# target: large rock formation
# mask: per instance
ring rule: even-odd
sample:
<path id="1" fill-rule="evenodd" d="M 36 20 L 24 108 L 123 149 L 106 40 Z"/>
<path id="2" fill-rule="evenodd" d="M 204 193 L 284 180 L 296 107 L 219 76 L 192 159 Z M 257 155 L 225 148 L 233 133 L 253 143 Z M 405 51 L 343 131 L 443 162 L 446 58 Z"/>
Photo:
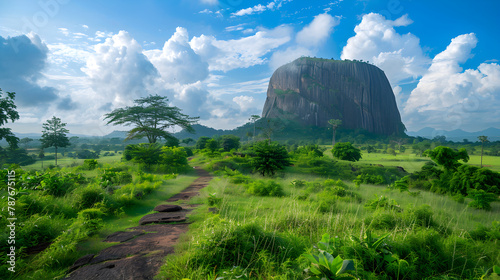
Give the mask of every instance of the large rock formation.
<path id="1" fill-rule="evenodd" d="M 270 80 L 262 116 L 268 118 L 283 118 L 297 120 L 303 124 L 323 127 L 328 126 L 328 119 L 342 119 L 342 128 L 353 129 L 361 128 L 374 133 L 387 135 L 403 133 L 403 126 L 392 89 L 383 71 L 374 65 L 362 62 L 307 58 L 303 57 L 280 67 L 275 71 Z"/>

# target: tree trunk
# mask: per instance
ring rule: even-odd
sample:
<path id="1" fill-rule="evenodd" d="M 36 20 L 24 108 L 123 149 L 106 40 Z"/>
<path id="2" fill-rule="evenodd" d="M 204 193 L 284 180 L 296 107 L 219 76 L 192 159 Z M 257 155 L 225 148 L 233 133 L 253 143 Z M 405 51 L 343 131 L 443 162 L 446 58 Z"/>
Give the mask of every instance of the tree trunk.
<path id="1" fill-rule="evenodd" d="M 333 132 L 332 143 L 332 148 L 333 148 L 335 144 L 336 130 L 337 129 L 333 128 Z"/>
<path id="2" fill-rule="evenodd" d="M 57 167 L 57 146 L 55 146 L 55 164 Z"/>
<path id="3" fill-rule="evenodd" d="M 482 145 L 481 154 L 481 158 L 480 167 L 482 168 L 483 167 L 482 162 L 483 156 L 483 152 L 484 142 Z"/>

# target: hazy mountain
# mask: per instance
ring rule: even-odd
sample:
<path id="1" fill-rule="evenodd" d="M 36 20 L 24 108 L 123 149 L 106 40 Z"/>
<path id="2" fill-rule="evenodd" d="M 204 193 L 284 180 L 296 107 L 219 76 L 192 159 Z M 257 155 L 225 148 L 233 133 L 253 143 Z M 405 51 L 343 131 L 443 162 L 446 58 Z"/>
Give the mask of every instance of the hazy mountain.
<path id="1" fill-rule="evenodd" d="M 481 131 L 473 132 L 467 132 L 460 129 L 452 130 L 453 131 L 438 130 L 428 127 L 426 127 L 416 132 L 408 131 L 406 135 L 413 136 L 418 136 L 426 138 L 432 139 L 437 136 L 445 136 L 447 140 L 455 141 L 456 142 L 460 142 L 466 139 L 472 142 L 478 141 L 477 137 L 482 135 L 487 136 L 490 141 L 500 141 L 500 129 L 494 128 L 492 127 Z"/>

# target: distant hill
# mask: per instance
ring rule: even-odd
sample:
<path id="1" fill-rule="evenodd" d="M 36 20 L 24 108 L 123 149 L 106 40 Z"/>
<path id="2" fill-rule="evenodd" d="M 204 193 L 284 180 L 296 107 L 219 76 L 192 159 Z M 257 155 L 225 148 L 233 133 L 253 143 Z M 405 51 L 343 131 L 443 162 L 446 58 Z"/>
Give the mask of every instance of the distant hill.
<path id="1" fill-rule="evenodd" d="M 474 142 L 478 141 L 478 136 L 486 135 L 490 141 L 500 141 L 500 129 L 494 128 L 489 128 L 481 131 L 475 132 L 467 132 L 460 129 L 452 130 L 453 131 L 438 130 L 428 127 L 426 127 L 416 132 L 408 131 L 407 135 L 416 137 L 418 136 L 430 139 L 432 139 L 437 136 L 445 136 L 447 140 L 450 140 L 456 142 L 462 142 L 464 138 L 470 141 Z"/>
<path id="2" fill-rule="evenodd" d="M 116 138 L 125 139 L 127 136 L 128 131 L 114 131 L 102 137 L 105 138 Z"/>
<path id="3" fill-rule="evenodd" d="M 180 139 L 191 138 L 195 140 L 202 136 L 212 137 L 215 136 L 227 134 L 232 134 L 232 130 L 224 130 L 211 128 L 203 125 L 197 124 L 196 124 L 192 126 L 195 131 L 195 133 L 191 133 L 184 130 L 181 131 L 173 134 L 176 138 Z"/>

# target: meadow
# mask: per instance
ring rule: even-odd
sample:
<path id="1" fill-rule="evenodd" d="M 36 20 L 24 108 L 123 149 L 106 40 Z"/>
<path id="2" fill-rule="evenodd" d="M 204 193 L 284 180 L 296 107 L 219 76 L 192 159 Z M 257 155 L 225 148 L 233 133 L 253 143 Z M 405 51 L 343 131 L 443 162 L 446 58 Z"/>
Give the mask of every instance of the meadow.
<path id="1" fill-rule="evenodd" d="M 200 166 L 216 175 L 210 185 L 188 203 L 200 205 L 189 218 L 191 223 L 187 234 L 181 237 L 173 255 L 169 255 L 155 279 L 328 279 L 495 279 L 490 270 L 500 263 L 500 202 L 494 200 L 489 211 L 470 207 L 471 198 L 437 193 L 419 189 L 397 189 L 395 182 L 410 173 L 418 172 L 431 159 L 414 155 L 410 149 L 396 156 L 383 153 L 364 153 L 361 161 L 355 162 L 334 159 L 329 149 L 321 156 L 299 150 L 291 152 L 292 164 L 271 177 L 252 172 L 250 155 L 245 155 L 245 150 L 228 152 L 196 149 L 189 166 Z M 152 212 L 152 208 L 186 187 L 197 178 L 189 167 L 179 174 L 150 173 L 144 165 L 122 160 L 122 154 L 98 158 L 97 162 L 63 157 L 58 159 L 59 168 L 47 169 L 54 161 L 45 160 L 43 172 L 40 161 L 17 170 L 24 191 L 18 196 L 19 216 L 24 228 L 19 233 L 21 253 L 18 265 L 23 268 L 16 274 L 6 274 L 4 264 L 0 272 L 10 279 L 61 279 L 75 260 L 87 254 L 94 254 L 115 243 L 101 242 L 107 235 L 136 225 L 141 217 Z M 493 170 L 500 170 L 500 157 L 483 156 L 483 164 Z M 42 252 L 29 252 L 34 245 L 47 244 Z M 469 162 L 476 166 L 480 156 L 472 155 Z"/>

